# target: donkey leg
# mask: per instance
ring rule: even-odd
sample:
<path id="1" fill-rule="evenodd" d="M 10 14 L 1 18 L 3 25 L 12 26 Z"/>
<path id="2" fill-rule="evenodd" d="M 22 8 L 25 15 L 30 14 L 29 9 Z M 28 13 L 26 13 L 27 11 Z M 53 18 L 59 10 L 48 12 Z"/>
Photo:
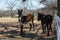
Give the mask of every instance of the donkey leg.
<path id="1" fill-rule="evenodd" d="M 47 24 L 47 36 L 49 36 L 49 26 Z"/>
<path id="2" fill-rule="evenodd" d="M 44 31 L 46 34 L 46 24 L 44 24 Z"/>
<path id="3" fill-rule="evenodd" d="M 50 25 L 50 30 L 52 33 L 52 28 L 50 23 L 49 27 Z"/>
<path id="4" fill-rule="evenodd" d="M 42 24 L 42 28 L 43 32 L 41 33 L 45 33 L 45 31 L 44 24 Z"/>
<path id="5" fill-rule="evenodd" d="M 35 29 L 34 23 L 33 22 L 32 26 L 33 24 L 33 32 Z"/>
<path id="6" fill-rule="evenodd" d="M 29 26 L 30 24 L 30 30 L 29 31 L 33 30 L 32 29 L 32 24 L 30 22 Z"/>
<path id="7" fill-rule="evenodd" d="M 44 24 L 43 29 L 44 29 L 44 33 L 46 33 L 46 24 Z"/>
<path id="8" fill-rule="evenodd" d="M 21 30 L 20 35 L 23 34 L 23 25 L 21 25 Z"/>
<path id="9" fill-rule="evenodd" d="M 34 23 L 32 21 L 32 25 L 33 31 L 35 30 Z"/>

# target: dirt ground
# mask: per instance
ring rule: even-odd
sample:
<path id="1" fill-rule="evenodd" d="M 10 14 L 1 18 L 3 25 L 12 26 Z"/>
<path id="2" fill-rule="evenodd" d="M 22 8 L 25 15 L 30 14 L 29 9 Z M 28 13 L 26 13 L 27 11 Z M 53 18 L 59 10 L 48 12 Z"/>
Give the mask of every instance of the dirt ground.
<path id="1" fill-rule="evenodd" d="M 6 40 L 56 40 L 56 33 L 54 25 L 54 20 L 52 26 L 53 30 L 54 31 L 50 32 L 50 36 L 46 36 L 47 33 L 43 34 L 42 33 L 42 29 L 40 24 L 40 20 L 39 22 L 36 20 L 34 20 L 34 24 L 35 28 L 34 26 L 35 30 L 28 31 L 31 29 L 29 29 L 30 27 L 28 23 L 24 25 L 24 31 L 23 35 L 20 35 L 20 29 L 19 25 L 18 18 L 16 18 L 4 17 L 5 18 L 0 18 L 0 40 L 3 40 L 1 39 Z"/>

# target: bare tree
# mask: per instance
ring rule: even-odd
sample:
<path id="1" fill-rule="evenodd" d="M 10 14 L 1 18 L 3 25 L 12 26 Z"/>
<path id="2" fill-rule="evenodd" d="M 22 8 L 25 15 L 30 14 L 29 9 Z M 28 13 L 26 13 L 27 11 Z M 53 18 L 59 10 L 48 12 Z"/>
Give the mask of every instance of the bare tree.
<path id="1" fill-rule="evenodd" d="M 17 0 L 12 1 L 14 0 L 8 0 L 7 2 L 6 0 L 7 8 L 11 11 L 10 14 L 11 12 L 11 17 L 13 17 L 13 9 L 16 7 L 17 3 L 16 5 L 17 1 Z"/>
<path id="2" fill-rule="evenodd" d="M 54 12 L 57 7 L 57 0 L 44 0 L 39 3 L 41 3 L 46 5 L 48 10 L 48 11 L 52 11 L 54 17 L 55 12 L 54 14 Z"/>

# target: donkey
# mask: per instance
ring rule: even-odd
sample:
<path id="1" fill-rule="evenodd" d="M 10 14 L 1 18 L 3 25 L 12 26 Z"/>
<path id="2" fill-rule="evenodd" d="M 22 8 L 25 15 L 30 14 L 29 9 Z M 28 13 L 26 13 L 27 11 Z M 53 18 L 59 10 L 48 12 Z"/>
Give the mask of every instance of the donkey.
<path id="1" fill-rule="evenodd" d="M 25 24 L 32 20 L 32 24 L 30 24 L 30 25 L 30 32 L 32 27 L 31 26 L 35 26 L 33 25 L 33 21 L 34 15 L 30 13 L 26 14 L 28 15 L 23 15 L 22 12 L 24 10 L 21 9 L 20 11 L 18 8 L 18 19 L 20 20 L 18 20 L 20 24 L 21 28 L 21 30 L 20 34 L 24 33 L 23 32 L 23 24 Z"/>
<path id="2" fill-rule="evenodd" d="M 46 31 L 46 27 L 47 29 L 47 33 L 48 31 L 47 35 L 49 35 L 49 31 L 52 31 L 52 29 L 51 25 L 53 20 L 53 16 L 49 15 L 41 14 L 38 12 L 38 20 L 37 18 L 38 21 L 41 20 L 42 28 L 44 34 Z"/>

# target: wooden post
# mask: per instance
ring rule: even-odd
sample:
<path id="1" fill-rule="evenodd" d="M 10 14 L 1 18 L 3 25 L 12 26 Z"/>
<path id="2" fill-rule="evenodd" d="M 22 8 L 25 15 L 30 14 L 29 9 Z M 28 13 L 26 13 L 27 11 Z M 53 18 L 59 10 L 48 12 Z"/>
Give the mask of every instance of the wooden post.
<path id="1" fill-rule="evenodd" d="M 60 18 L 60 0 L 57 0 L 57 6 L 58 4 L 57 8 L 58 6 L 58 13 L 57 14 Z"/>

